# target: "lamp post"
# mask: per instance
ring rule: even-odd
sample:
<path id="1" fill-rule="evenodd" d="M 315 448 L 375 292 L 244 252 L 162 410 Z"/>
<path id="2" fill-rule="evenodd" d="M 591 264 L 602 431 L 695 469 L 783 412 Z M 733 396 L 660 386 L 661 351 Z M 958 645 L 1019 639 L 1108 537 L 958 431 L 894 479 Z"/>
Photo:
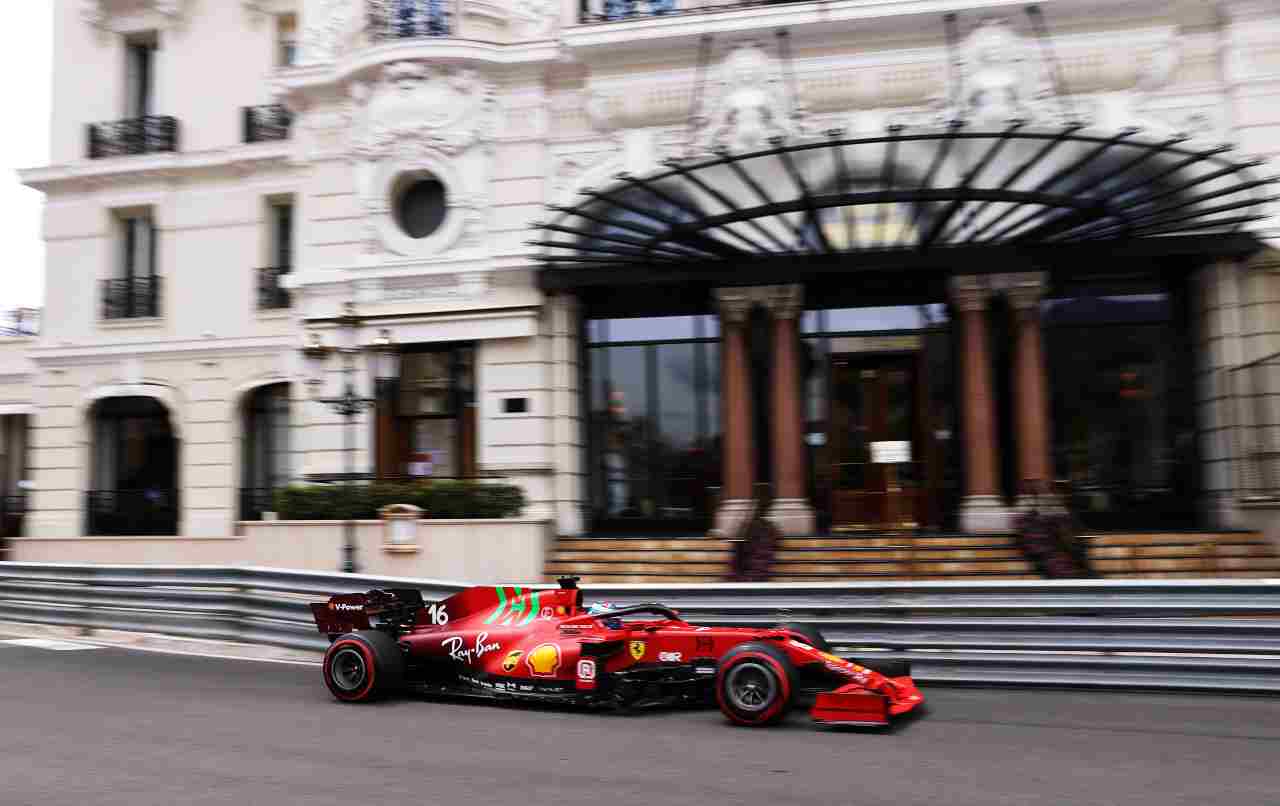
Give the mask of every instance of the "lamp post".
<path id="1" fill-rule="evenodd" d="M 382 382 L 395 378 L 398 372 L 398 352 L 389 330 L 381 329 L 370 350 L 374 360 L 373 374 L 375 382 L 374 397 L 365 397 L 358 394 L 354 377 L 356 357 L 361 351 L 357 337 L 365 321 L 356 313 L 354 303 L 346 302 L 337 321 L 340 341 L 337 347 L 325 345 L 320 334 L 313 331 L 301 351 L 308 368 L 308 386 L 311 400 L 327 405 L 344 419 L 344 471 L 342 475 L 345 497 L 349 505 L 355 479 L 354 464 L 355 420 L 361 411 L 376 404 Z M 349 510 L 343 526 L 344 538 L 342 572 L 357 573 L 355 538 L 355 522 Z M 325 383 L 324 373 L 328 360 L 336 351 L 342 359 L 342 391 L 338 396 L 326 397 L 321 393 Z"/>

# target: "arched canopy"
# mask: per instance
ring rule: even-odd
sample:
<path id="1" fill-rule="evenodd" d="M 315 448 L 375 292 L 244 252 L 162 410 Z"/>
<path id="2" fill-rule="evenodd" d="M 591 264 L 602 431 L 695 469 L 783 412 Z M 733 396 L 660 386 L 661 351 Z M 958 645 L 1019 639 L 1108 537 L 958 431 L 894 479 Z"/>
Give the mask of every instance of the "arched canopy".
<path id="1" fill-rule="evenodd" d="M 584 189 L 578 205 L 551 207 L 559 216 L 542 226 L 542 285 L 548 289 L 724 277 L 747 280 L 753 270 L 853 271 L 964 263 L 978 270 L 1006 270 L 1005 254 L 1023 265 L 1035 256 L 1152 254 L 1252 250 L 1255 240 L 1241 228 L 1265 217 L 1266 185 L 1276 178 L 1254 175 L 1260 161 L 1231 159 L 1229 145 L 1195 145 L 1185 136 L 1143 136 L 1137 128 L 1099 134 L 1079 124 L 1036 130 L 1017 120 L 1001 130 L 967 131 L 961 123 L 923 132 L 893 126 L 882 135 L 852 138 L 835 129 L 821 139 L 798 142 L 775 140 L 765 150 L 664 163 L 665 168 L 647 177 L 620 174 L 608 190 Z"/>

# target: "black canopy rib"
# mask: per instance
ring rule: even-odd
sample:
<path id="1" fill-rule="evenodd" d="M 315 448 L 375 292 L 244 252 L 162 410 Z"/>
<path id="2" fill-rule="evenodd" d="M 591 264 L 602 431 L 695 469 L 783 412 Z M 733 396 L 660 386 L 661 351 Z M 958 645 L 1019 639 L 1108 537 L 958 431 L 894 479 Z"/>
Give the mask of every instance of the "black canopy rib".
<path id="1" fill-rule="evenodd" d="M 731 160 L 726 163 L 731 169 L 737 178 L 745 184 L 761 202 L 767 205 L 774 204 L 774 200 L 752 175 L 747 170 L 740 160 Z M 789 226 L 795 236 L 798 240 L 803 237 L 802 229 L 795 226 L 789 219 L 782 219 L 785 224 Z M 779 250 L 786 251 L 790 248 L 778 238 L 770 233 L 772 241 Z"/>
<path id="2" fill-rule="evenodd" d="M 1044 192 L 1058 184 L 1065 178 L 1072 175 L 1098 159 L 1115 145 L 1139 132 L 1136 128 L 1126 128 L 1117 133 L 1114 137 L 1095 146 L 1073 162 L 1067 164 L 1034 187 L 1036 192 Z M 1044 208 L 1030 212 L 992 233 L 987 240 L 991 242 L 998 242 L 1047 212 Z M 1009 215 L 1015 208 L 1010 208 L 996 223 Z M 972 239 L 977 240 L 977 234 Z M 990 225 L 983 229 L 989 229 Z"/>
<path id="3" fill-rule="evenodd" d="M 963 176 L 959 185 L 960 188 L 968 188 L 996 157 L 1009 141 L 1012 136 L 1024 125 L 1024 121 L 1013 121 L 990 146 L 985 153 Z M 919 247 L 924 249 L 929 247 L 967 200 L 957 199 L 945 208 L 931 227 L 927 235 L 920 240 Z M 1003 186 L 1008 187 L 1007 181 Z"/>
<path id="4" fill-rule="evenodd" d="M 1135 128 L 1111 133 L 1086 133 L 1079 122 L 1050 130 L 1027 131 L 1025 121 L 1012 121 L 1001 130 L 969 131 L 955 120 L 941 130 L 906 132 L 895 126 L 876 136 L 849 137 L 838 128 L 800 142 L 771 141 L 769 147 L 741 155 L 726 150 L 690 161 L 669 160 L 662 170 L 643 176 L 620 173 L 608 190 L 580 190 L 581 200 L 572 206 L 546 206 L 560 215 L 528 243 L 541 249 L 537 259 L 555 275 L 554 287 L 572 287 L 579 282 L 607 288 L 608 278 L 589 279 L 614 267 L 627 269 L 628 279 L 683 278 L 693 282 L 760 280 L 776 267 L 802 272 L 875 271 L 918 266 L 945 270 L 960 255 L 1002 254 L 1005 262 L 1034 254 L 1053 256 L 1084 246 L 1117 255 L 1128 245 L 1156 244 L 1149 253 L 1182 253 L 1194 242 L 1212 250 L 1245 250 L 1258 239 L 1234 230 L 1265 219 L 1261 205 L 1279 200 L 1264 189 L 1280 178 L 1255 175 L 1256 161 L 1234 161 L 1221 156 L 1229 147 L 1185 146 L 1185 135 L 1138 139 Z M 879 232 L 870 243 L 858 243 L 858 210 L 873 211 Z M 892 204 L 911 208 L 894 238 L 883 236 Z M 1018 143 L 1030 152 L 992 179 L 985 178 Z M 841 213 L 845 236 L 841 244 L 822 223 L 829 208 Z M 901 165 L 907 143 L 921 143 L 920 175 Z M 973 165 L 956 165 L 963 139 L 979 143 Z M 765 180 L 749 161 L 759 159 L 790 181 Z M 863 164 L 878 187 L 857 186 L 853 168 Z M 823 149 L 830 155 L 802 162 L 799 155 Z M 1066 143 L 1077 146 L 1074 152 L 1048 163 Z M 855 265 L 838 257 L 851 252 L 860 255 Z M 1045 178 L 1025 183 L 1029 173 Z"/>
<path id="5" fill-rule="evenodd" d="M 954 119 L 948 124 L 946 136 L 943 137 L 941 146 L 937 149 L 929 168 L 916 189 L 923 190 L 932 188 L 936 176 L 957 141 L 954 135 L 963 126 L 963 122 Z M 913 204 L 909 226 L 904 229 L 901 240 L 896 240 L 892 246 L 906 246 L 906 239 L 916 230 L 925 205 L 918 202 Z"/>
<path id="6" fill-rule="evenodd" d="M 1001 180 L 997 187 L 1002 188 L 1009 188 L 1030 170 L 1038 164 L 1063 143 L 1071 139 L 1076 131 L 1083 128 L 1083 124 L 1070 124 L 1054 135 L 1030 158 L 1014 169 Z M 990 203 L 988 202 L 969 210 L 963 219 L 956 227 L 942 235 L 943 242 L 950 242 L 957 239 L 958 234 L 966 229 L 977 220 L 978 216 L 988 208 Z M 969 235 L 969 241 L 975 240 L 987 227 Z M 1027 139 L 1037 139 L 1036 134 L 1029 134 Z"/>
<path id="7" fill-rule="evenodd" d="M 822 227 L 808 184 L 804 179 L 789 152 L 783 151 L 779 155 L 787 172 L 801 194 L 801 201 L 812 230 L 816 233 L 822 252 L 827 253 L 833 252 L 831 245 Z M 808 240 L 802 235 L 798 243 L 803 243 Z"/>
<path id="8" fill-rule="evenodd" d="M 895 184 L 897 167 L 897 153 L 899 145 L 899 135 L 904 127 L 898 125 L 893 125 L 888 128 L 889 136 L 885 148 L 880 181 L 881 186 L 886 190 L 892 190 Z M 882 244 L 881 235 L 888 217 L 888 208 L 882 203 L 876 210 L 876 229 L 870 234 L 873 239 L 869 245 L 873 248 L 879 248 Z"/>

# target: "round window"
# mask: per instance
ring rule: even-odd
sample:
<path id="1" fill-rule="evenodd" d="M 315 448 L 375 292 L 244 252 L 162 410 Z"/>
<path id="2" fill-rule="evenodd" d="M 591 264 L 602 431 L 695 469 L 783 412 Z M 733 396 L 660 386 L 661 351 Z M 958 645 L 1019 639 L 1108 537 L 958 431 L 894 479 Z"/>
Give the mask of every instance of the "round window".
<path id="1" fill-rule="evenodd" d="M 434 178 L 422 177 L 414 177 L 403 183 L 394 207 L 398 225 L 410 238 L 419 239 L 427 237 L 439 229 L 446 215 L 446 191 L 444 185 Z"/>

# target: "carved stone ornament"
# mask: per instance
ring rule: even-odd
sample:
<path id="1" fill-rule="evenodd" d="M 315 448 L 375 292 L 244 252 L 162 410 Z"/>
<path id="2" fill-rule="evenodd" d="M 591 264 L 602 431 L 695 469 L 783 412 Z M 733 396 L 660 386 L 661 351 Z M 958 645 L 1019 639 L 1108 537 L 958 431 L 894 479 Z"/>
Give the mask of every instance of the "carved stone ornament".
<path id="1" fill-rule="evenodd" d="M 948 78 L 947 97 L 939 101 L 941 118 L 999 125 L 1013 119 L 1048 121 L 1061 114 L 1061 107 L 1053 98 L 1053 86 L 1048 67 L 1033 45 L 1015 31 L 1005 18 L 988 18 L 983 20 L 960 47 L 957 63 L 953 65 Z"/>
<path id="2" fill-rule="evenodd" d="M 123 3 L 118 0 L 81 0 L 80 6 L 82 19 L 92 26 L 105 30 L 110 27 L 112 17 L 123 12 L 135 13 L 139 11 L 156 13 L 172 24 L 182 21 L 184 0 L 139 0 L 133 3 Z"/>
<path id="3" fill-rule="evenodd" d="M 410 61 L 391 64 L 384 68 L 379 84 L 367 89 L 360 85 L 353 87 L 352 96 L 357 106 L 351 144 L 352 157 L 361 160 L 379 160 L 392 156 L 409 161 L 426 151 L 453 156 L 478 143 L 492 141 L 496 122 L 497 104 L 493 86 L 474 70 L 444 67 Z"/>
<path id="4" fill-rule="evenodd" d="M 755 41 L 751 40 L 736 45 L 726 56 L 717 69 L 715 77 L 708 87 L 710 100 L 696 120 L 695 146 L 701 150 L 710 151 L 726 148 L 732 151 L 745 152 L 765 148 L 772 137 L 791 137 L 802 134 L 804 110 L 788 96 L 778 62 Z"/>
<path id="5" fill-rule="evenodd" d="M 314 12 L 308 11 L 307 18 L 315 20 L 313 24 L 307 26 L 302 35 L 302 62 L 309 63 L 331 61 L 341 53 L 347 39 L 355 36 L 365 25 L 364 4 L 347 0 L 324 0 Z"/>
<path id="6" fill-rule="evenodd" d="M 514 0 L 513 11 L 516 18 L 522 25 L 524 35 L 532 37 L 549 37 L 554 30 L 559 10 L 559 4 L 552 0 Z"/>

